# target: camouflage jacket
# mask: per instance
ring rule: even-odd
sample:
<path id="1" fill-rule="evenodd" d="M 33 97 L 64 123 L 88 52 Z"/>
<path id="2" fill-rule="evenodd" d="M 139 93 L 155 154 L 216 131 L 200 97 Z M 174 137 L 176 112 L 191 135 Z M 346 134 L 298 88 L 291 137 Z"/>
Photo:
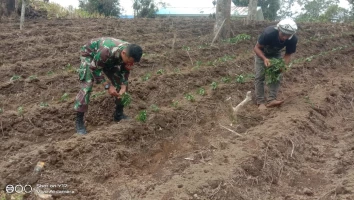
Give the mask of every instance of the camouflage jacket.
<path id="1" fill-rule="evenodd" d="M 113 73 L 109 75 L 119 77 L 120 83 L 114 84 L 123 84 L 127 85 L 128 83 L 129 71 L 123 66 L 125 65 L 120 55 L 122 51 L 129 43 L 122 40 L 117 39 L 108 37 L 103 37 L 101 38 L 97 38 L 93 39 L 85 45 L 81 47 L 81 57 L 89 57 L 92 59 L 90 67 L 94 78 L 97 83 L 105 82 L 105 78 L 102 72 L 103 70 L 106 74 Z"/>

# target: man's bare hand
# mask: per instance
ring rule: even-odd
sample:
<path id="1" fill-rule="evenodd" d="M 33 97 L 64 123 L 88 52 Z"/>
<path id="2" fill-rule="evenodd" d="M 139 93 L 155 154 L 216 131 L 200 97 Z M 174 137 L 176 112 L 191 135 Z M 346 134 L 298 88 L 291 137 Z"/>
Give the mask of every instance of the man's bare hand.
<path id="1" fill-rule="evenodd" d="M 108 90 L 108 92 L 111 96 L 115 96 L 119 98 L 120 98 L 120 96 L 116 90 L 116 88 L 115 87 L 111 85 Z"/>
<path id="2" fill-rule="evenodd" d="M 267 59 L 264 59 L 264 64 L 267 68 L 268 67 L 271 65 L 269 59 L 265 58 Z"/>

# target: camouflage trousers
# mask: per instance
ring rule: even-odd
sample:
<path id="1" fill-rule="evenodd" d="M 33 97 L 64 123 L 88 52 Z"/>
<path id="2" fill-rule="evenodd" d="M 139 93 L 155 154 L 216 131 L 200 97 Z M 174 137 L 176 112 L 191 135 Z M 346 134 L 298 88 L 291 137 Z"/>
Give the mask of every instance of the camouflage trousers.
<path id="1" fill-rule="evenodd" d="M 87 112 L 94 81 L 94 77 L 93 73 L 97 73 L 96 71 L 92 72 L 90 68 L 91 63 L 92 59 L 91 57 L 79 57 L 81 58 L 81 62 L 79 70 L 78 69 L 80 84 L 80 90 L 77 95 L 75 99 L 74 106 L 74 110 L 78 112 Z M 120 79 L 119 77 L 115 75 L 115 69 L 110 69 L 112 70 L 103 70 L 104 74 L 109 78 L 111 82 L 115 87 L 118 93 L 120 89 Z M 116 105 L 122 107 L 123 105 L 120 98 L 115 97 L 114 96 Z"/>

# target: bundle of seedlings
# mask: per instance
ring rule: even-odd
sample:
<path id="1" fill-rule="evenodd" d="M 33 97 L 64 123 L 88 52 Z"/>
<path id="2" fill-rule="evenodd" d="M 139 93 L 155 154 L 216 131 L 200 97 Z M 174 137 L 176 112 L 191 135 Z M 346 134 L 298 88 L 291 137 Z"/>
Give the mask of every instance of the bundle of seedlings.
<path id="1" fill-rule="evenodd" d="M 269 59 L 271 64 L 270 66 L 266 68 L 265 72 L 266 76 L 266 83 L 268 84 L 277 82 L 280 80 L 280 76 L 281 72 L 285 72 L 287 69 L 287 68 L 283 59 L 281 58 L 279 59 L 275 58 L 271 58 L 273 59 Z"/>

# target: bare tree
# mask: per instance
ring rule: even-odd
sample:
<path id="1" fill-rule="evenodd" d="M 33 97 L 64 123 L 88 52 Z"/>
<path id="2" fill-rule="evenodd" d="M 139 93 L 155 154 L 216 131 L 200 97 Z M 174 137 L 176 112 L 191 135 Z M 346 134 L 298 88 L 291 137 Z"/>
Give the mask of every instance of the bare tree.
<path id="1" fill-rule="evenodd" d="M 231 0 L 217 0 L 216 7 L 216 20 L 214 28 L 214 38 L 212 43 L 219 38 L 226 39 L 230 37 L 230 25 L 231 5 Z"/>
<path id="2" fill-rule="evenodd" d="M 258 0 L 249 0 L 248 10 L 247 23 L 248 24 L 250 24 L 251 21 L 256 20 L 257 14 L 257 6 Z"/>
<path id="3" fill-rule="evenodd" d="M 25 10 L 26 2 L 25 0 L 22 0 L 21 16 L 20 19 L 20 30 L 22 30 L 24 25 L 25 14 Z"/>

